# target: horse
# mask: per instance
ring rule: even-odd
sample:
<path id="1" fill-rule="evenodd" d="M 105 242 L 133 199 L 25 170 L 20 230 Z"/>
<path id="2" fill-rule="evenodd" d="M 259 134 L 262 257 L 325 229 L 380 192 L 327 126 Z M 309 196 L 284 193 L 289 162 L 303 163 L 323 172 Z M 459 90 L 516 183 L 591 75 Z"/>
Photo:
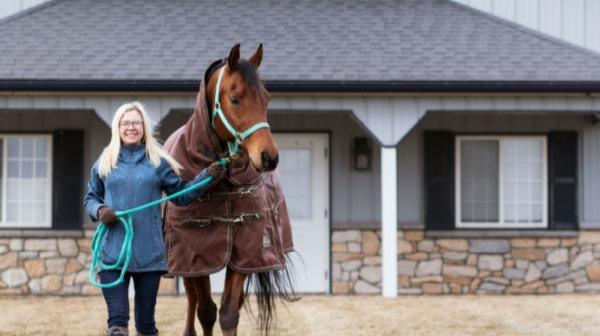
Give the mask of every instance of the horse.
<path id="1" fill-rule="evenodd" d="M 187 233 L 176 234 L 178 217 L 182 226 L 191 225 L 197 230 L 211 229 L 215 235 L 241 238 L 259 242 L 262 260 L 253 267 L 243 267 L 230 261 L 227 265 L 224 290 L 219 311 L 219 324 L 225 336 L 236 335 L 239 319 L 239 311 L 246 302 L 247 293 L 252 289 L 257 299 L 260 330 L 268 334 L 273 317 L 276 297 L 288 302 L 298 300 L 294 292 L 287 253 L 291 251 L 291 233 L 285 200 L 271 202 L 273 195 L 282 194 L 278 179 L 274 171 L 278 163 L 278 149 L 267 122 L 267 112 L 270 96 L 257 73 L 263 57 L 262 43 L 247 61 L 240 58 L 240 45 L 236 44 L 231 49 L 227 58 L 213 63 L 207 70 L 197 98 L 196 109 L 188 122 L 166 140 L 165 149 L 186 168 L 192 165 L 196 170 L 204 166 L 198 161 L 207 162 L 221 154 L 214 152 L 228 144 L 230 157 L 235 161 L 241 157 L 246 158 L 246 169 L 252 177 L 251 181 L 270 181 L 255 188 L 254 192 L 260 188 L 274 211 L 249 214 L 243 213 L 236 218 L 222 218 L 216 215 L 200 219 L 188 214 L 185 209 L 180 209 L 181 216 L 167 214 L 174 205 L 168 204 L 165 216 L 167 254 L 174 251 L 168 260 L 170 273 L 182 276 L 187 299 L 187 311 L 183 335 L 188 336 L 196 335 L 194 320 L 198 318 L 205 336 L 212 335 L 217 316 L 217 307 L 212 299 L 209 273 L 216 273 L 216 263 L 202 269 L 188 269 L 201 258 L 211 258 L 206 254 L 189 257 L 189 250 L 196 240 L 190 242 L 185 249 L 180 247 L 188 237 Z M 245 190 L 244 173 L 241 178 L 233 177 L 220 183 L 200 206 L 213 202 L 201 209 L 211 211 L 222 206 L 224 202 L 233 202 L 228 207 L 238 201 L 237 196 L 228 201 L 225 196 L 240 190 L 239 199 L 252 192 L 252 185 Z M 231 250 L 224 250 L 222 246 L 215 247 L 209 252 L 223 256 L 224 260 L 246 253 L 235 250 L 241 244 L 234 242 Z M 261 236 L 254 233 L 252 228 L 270 227 L 270 223 L 260 226 L 253 216 L 269 221 L 272 215 L 274 226 Z M 197 245 L 208 244 L 206 236 L 210 233 L 199 234 Z M 288 223 L 284 228 L 275 228 L 277 223 Z M 198 124 L 207 124 L 210 119 L 210 127 L 203 128 Z M 230 248 L 231 243 L 228 239 L 226 248 Z M 219 195 L 225 198 L 219 202 Z M 188 257 L 190 261 L 180 261 Z"/>

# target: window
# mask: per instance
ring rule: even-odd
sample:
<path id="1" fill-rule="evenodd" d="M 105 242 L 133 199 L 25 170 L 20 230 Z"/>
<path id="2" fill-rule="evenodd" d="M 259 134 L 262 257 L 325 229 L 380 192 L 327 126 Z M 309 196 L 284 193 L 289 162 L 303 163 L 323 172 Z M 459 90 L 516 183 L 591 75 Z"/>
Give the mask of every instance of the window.
<path id="1" fill-rule="evenodd" d="M 287 148 L 279 150 L 280 160 L 280 165 L 278 168 L 280 175 L 284 177 L 286 182 L 283 186 L 284 192 L 286 196 L 287 204 L 290 217 L 296 219 L 309 219 L 313 216 L 311 207 L 312 197 L 311 183 L 312 179 L 312 154 L 311 149 L 299 148 Z"/>
<path id="2" fill-rule="evenodd" d="M 547 228 L 547 156 L 546 137 L 542 136 L 458 136 L 457 140 L 456 153 L 456 222 L 458 228 Z"/>
<path id="3" fill-rule="evenodd" d="M 50 135 L 0 135 L 0 201 L 1 205 L 0 218 L 0 227 L 16 227 L 20 228 L 37 227 L 51 227 L 51 151 L 52 139 Z"/>

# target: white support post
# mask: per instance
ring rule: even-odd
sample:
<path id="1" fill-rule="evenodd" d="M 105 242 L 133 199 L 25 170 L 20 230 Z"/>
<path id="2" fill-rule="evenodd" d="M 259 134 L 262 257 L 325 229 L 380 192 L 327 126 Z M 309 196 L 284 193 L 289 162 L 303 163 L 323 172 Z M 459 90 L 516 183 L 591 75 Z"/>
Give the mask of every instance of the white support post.
<path id="1" fill-rule="evenodd" d="M 382 221 L 382 290 L 383 297 L 392 298 L 397 297 L 397 178 L 396 147 L 381 147 L 381 193 L 382 211 L 381 215 Z"/>

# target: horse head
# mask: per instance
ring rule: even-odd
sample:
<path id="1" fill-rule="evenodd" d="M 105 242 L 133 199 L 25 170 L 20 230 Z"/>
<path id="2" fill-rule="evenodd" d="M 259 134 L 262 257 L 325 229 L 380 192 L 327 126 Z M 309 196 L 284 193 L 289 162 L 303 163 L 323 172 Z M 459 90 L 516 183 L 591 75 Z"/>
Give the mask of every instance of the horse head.
<path id="1" fill-rule="evenodd" d="M 263 54 L 262 43 L 248 60 L 240 58 L 240 45 L 236 44 L 231 50 L 227 59 L 210 76 L 207 80 L 207 99 L 209 106 L 212 110 L 212 123 L 218 138 L 222 141 L 230 143 L 230 151 L 236 151 L 238 146 L 248 153 L 249 158 L 256 169 L 262 172 L 274 170 L 278 162 L 278 150 L 267 122 L 267 112 L 270 95 L 264 86 L 258 74 L 258 69 L 261 63 Z M 235 149 L 231 150 L 231 144 L 234 144 Z"/>

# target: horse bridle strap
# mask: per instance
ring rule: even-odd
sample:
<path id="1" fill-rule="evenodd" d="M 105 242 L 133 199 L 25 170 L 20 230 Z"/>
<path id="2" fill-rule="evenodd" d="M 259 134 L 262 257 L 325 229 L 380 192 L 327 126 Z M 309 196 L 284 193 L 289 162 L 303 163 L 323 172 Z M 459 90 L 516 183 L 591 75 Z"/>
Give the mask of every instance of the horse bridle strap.
<path id="1" fill-rule="evenodd" d="M 212 116 L 212 123 L 213 129 L 215 126 L 215 120 L 217 116 L 218 116 L 223 124 L 233 137 L 235 141 L 229 141 L 228 144 L 230 154 L 234 154 L 238 152 L 240 146 L 246 138 L 258 130 L 264 128 L 271 128 L 267 122 L 260 122 L 254 125 L 248 129 L 242 132 L 238 132 L 229 122 L 223 112 L 220 102 L 220 86 L 223 75 L 226 66 L 223 66 L 220 71 L 218 77 L 216 87 L 214 102 L 214 106 Z"/>

